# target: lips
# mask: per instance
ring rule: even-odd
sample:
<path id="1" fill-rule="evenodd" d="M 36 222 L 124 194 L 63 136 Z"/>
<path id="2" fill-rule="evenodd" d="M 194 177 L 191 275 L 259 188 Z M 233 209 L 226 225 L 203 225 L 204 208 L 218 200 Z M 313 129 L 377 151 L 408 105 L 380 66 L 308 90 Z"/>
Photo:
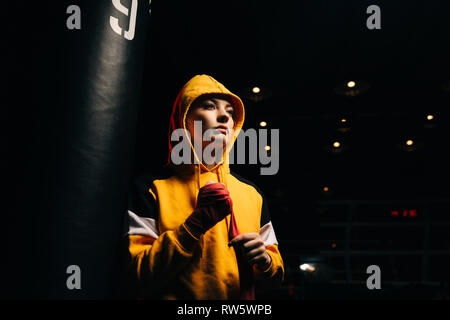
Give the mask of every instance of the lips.
<path id="1" fill-rule="evenodd" d="M 227 127 L 221 126 L 217 127 L 215 129 L 225 135 L 227 135 L 228 131 Z"/>
<path id="2" fill-rule="evenodd" d="M 227 134 L 227 130 L 225 129 L 220 128 L 216 129 L 216 130 L 224 134 L 225 136 Z"/>

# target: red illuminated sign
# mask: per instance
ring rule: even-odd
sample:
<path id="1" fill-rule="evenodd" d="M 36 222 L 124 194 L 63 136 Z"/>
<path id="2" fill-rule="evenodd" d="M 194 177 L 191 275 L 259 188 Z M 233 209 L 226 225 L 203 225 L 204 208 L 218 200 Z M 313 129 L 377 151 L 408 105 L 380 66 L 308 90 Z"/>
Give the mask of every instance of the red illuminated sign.
<path id="1" fill-rule="evenodd" d="M 396 217 L 400 217 L 413 218 L 418 216 L 417 209 L 405 209 L 401 210 L 391 210 L 391 216 Z"/>

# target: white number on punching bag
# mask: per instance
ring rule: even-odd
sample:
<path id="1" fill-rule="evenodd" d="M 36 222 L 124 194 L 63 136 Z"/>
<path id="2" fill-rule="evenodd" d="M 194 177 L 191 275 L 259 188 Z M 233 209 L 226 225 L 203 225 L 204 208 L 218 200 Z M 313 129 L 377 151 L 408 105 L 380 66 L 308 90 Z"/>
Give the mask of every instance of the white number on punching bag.
<path id="1" fill-rule="evenodd" d="M 113 31 L 122 36 L 127 40 L 131 40 L 134 38 L 136 21 L 137 6 L 138 2 L 137 0 L 131 0 L 131 15 L 129 9 L 121 4 L 120 0 L 112 0 L 113 5 L 118 11 L 127 16 L 129 16 L 129 28 L 124 33 L 122 28 L 119 25 L 119 21 L 117 17 L 110 16 L 110 25 Z"/>

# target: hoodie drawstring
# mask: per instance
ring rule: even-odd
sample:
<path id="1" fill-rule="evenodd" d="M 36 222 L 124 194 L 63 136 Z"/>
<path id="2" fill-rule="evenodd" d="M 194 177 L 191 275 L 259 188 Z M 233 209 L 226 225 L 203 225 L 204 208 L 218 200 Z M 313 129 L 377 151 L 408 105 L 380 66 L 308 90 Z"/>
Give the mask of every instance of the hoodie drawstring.
<path id="1" fill-rule="evenodd" d="M 193 207 L 196 207 L 197 203 L 197 197 L 201 187 L 200 176 L 201 174 L 200 169 L 201 171 L 200 164 L 199 164 L 195 166 L 195 172 L 197 185 L 196 186 L 197 188 L 195 194 L 195 206 Z"/>
<path id="2" fill-rule="evenodd" d="M 201 173 L 201 169 L 200 164 L 196 164 L 195 167 L 194 172 L 195 170 L 196 186 L 195 195 L 194 199 L 195 203 L 194 208 L 196 208 L 197 204 L 197 199 L 201 186 L 200 177 Z M 200 257 L 201 259 L 203 255 L 204 243 L 204 235 L 201 235 L 200 238 L 200 242 L 201 248 L 200 253 Z"/>

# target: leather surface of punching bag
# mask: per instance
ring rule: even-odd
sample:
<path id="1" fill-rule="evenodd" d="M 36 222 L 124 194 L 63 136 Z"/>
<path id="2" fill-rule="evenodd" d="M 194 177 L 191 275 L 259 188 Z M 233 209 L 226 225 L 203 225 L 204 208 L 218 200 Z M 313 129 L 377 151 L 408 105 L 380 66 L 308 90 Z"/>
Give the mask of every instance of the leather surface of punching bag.
<path id="1" fill-rule="evenodd" d="M 62 1 L 55 5 L 47 5 L 47 10 L 52 10 L 51 19 L 57 19 L 50 26 L 59 28 L 54 39 L 45 39 L 52 49 L 44 49 L 36 78 L 43 82 L 39 87 L 41 101 L 39 114 L 42 132 L 36 132 L 40 137 L 34 152 L 33 170 L 38 171 L 32 184 L 34 205 L 28 205 L 26 210 L 36 223 L 34 230 L 36 238 L 34 261 L 24 258 L 26 264 L 32 264 L 35 271 L 35 294 L 36 298 L 67 299 L 107 299 L 113 297 L 118 265 L 119 248 L 123 233 L 123 224 L 126 211 L 128 186 L 133 163 L 135 135 L 149 23 L 149 0 L 103 0 L 99 1 Z M 45 75 L 47 67 L 50 71 L 50 75 Z M 80 21 L 75 21 L 77 13 Z"/>

